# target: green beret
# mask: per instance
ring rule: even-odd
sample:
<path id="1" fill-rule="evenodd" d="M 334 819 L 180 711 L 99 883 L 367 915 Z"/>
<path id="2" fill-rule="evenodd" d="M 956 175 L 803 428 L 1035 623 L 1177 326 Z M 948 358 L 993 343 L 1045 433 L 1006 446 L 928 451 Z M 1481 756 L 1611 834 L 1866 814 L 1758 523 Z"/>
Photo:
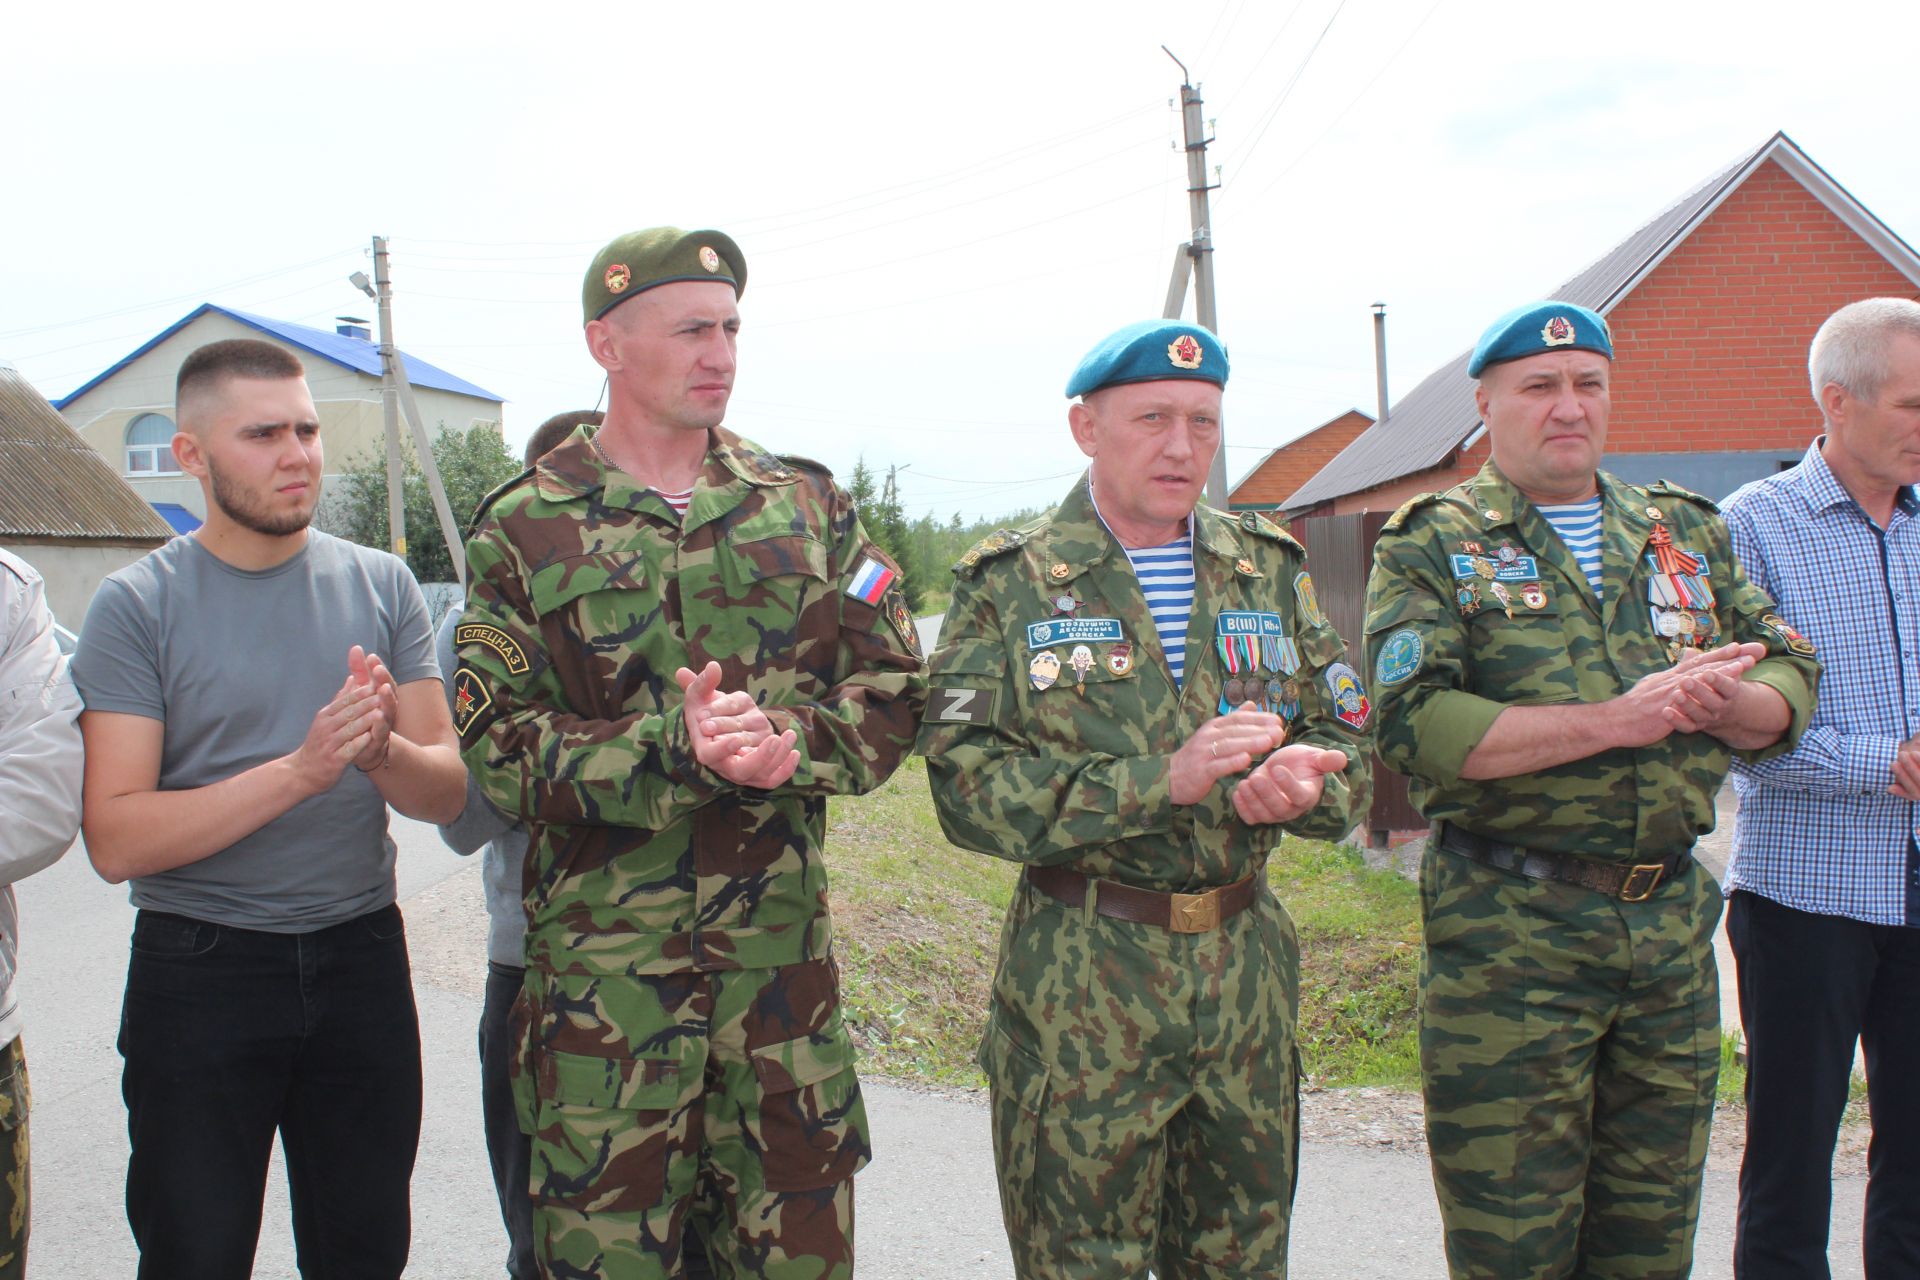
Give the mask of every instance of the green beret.
<path id="1" fill-rule="evenodd" d="M 1075 398 L 1115 384 L 1175 379 L 1210 381 L 1224 388 L 1228 377 L 1227 353 L 1215 335 L 1202 326 L 1171 320 L 1148 320 L 1126 326 L 1101 341 L 1083 358 L 1067 385 L 1066 396 Z"/>
<path id="2" fill-rule="evenodd" d="M 1558 349 L 1586 350 L 1599 353 L 1612 360 L 1614 352 L 1607 321 L 1590 309 L 1562 301 L 1549 300 L 1530 303 L 1504 314 L 1484 331 L 1466 367 L 1469 377 L 1478 377 L 1487 366 Z"/>
<path id="3" fill-rule="evenodd" d="M 747 274 L 744 257 L 731 237 L 714 230 L 683 231 L 674 227 L 658 227 L 627 233 L 608 244 L 594 257 L 583 282 L 584 322 L 600 318 L 615 306 L 651 288 L 675 281 L 723 280 L 733 285 L 737 296 L 743 293 Z"/>

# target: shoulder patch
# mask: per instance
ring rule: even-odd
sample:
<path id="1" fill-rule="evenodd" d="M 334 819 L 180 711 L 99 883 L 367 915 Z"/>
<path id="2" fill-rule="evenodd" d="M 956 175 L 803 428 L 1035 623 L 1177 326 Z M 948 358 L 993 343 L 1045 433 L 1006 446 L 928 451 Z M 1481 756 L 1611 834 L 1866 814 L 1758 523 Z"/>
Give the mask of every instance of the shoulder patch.
<path id="1" fill-rule="evenodd" d="M 1646 487 L 1646 493 L 1674 497 L 1689 501 L 1713 513 L 1718 513 L 1720 509 L 1715 501 L 1703 495 L 1667 480 L 1661 479 Z"/>
<path id="2" fill-rule="evenodd" d="M 1001 529 L 980 540 L 954 563 L 953 572 L 970 577 L 982 560 L 1001 555 L 1018 548 L 1028 540 L 1029 534 L 1021 530 Z"/>
<path id="3" fill-rule="evenodd" d="M 1266 539 L 1305 552 L 1304 546 L 1287 531 L 1262 513 L 1249 511 L 1241 513 L 1237 524 L 1244 531 Z"/>
<path id="4" fill-rule="evenodd" d="M 493 506 L 515 488 L 528 481 L 534 474 L 536 468 L 528 467 L 512 478 L 499 486 L 485 496 L 476 507 L 466 527 L 465 536 L 470 539 Z"/>
<path id="5" fill-rule="evenodd" d="M 1390 515 L 1381 532 L 1394 532 L 1402 528 L 1413 513 L 1426 506 L 1439 503 L 1446 495 L 1440 492 L 1427 492 L 1411 498 Z"/>
<path id="6" fill-rule="evenodd" d="M 797 470 L 816 473 L 831 480 L 833 473 L 826 465 L 806 456 L 791 454 L 776 454 L 779 461 L 788 465 Z"/>

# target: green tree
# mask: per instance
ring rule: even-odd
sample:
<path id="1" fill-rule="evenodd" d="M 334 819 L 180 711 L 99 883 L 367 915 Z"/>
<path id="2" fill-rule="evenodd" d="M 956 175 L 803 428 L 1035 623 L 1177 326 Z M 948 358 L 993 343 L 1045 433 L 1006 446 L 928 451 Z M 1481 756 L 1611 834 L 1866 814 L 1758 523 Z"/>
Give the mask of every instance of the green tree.
<path id="1" fill-rule="evenodd" d="M 452 512 L 462 534 L 484 496 L 522 471 L 521 462 L 507 452 L 501 434 L 485 427 L 459 432 L 442 423 L 432 445 L 434 459 L 446 491 Z M 340 476 L 340 493 L 328 524 L 340 535 L 361 544 L 384 549 L 390 546 L 385 458 L 382 452 L 355 456 Z M 433 507 L 430 490 L 413 449 L 403 449 L 403 509 L 407 539 L 407 562 L 420 582 L 455 582 L 454 568 Z"/>

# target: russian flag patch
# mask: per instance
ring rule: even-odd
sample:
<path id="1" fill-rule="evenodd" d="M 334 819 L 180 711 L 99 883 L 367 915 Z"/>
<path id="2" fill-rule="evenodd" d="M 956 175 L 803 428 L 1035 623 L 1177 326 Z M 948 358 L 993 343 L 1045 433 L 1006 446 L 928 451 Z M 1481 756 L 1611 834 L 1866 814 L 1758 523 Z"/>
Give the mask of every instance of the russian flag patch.
<path id="1" fill-rule="evenodd" d="M 868 604 L 876 604 L 897 578 L 895 571 L 869 554 L 863 558 L 845 588 L 845 595 Z"/>

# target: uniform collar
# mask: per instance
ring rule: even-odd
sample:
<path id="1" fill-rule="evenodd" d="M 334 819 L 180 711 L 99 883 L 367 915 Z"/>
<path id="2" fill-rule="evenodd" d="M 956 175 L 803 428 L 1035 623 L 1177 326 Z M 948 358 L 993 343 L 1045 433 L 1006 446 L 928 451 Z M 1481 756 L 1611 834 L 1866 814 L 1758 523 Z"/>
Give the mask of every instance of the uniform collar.
<path id="1" fill-rule="evenodd" d="M 583 426 L 535 464 L 535 482 L 542 496 L 556 502 L 565 502 L 605 489 L 617 472 L 592 445 L 590 431 Z M 771 453 L 721 426 L 710 430 L 710 445 L 705 466 L 695 488 L 723 489 L 737 479 L 758 487 L 789 485 L 800 479 L 796 471 Z"/>
<path id="2" fill-rule="evenodd" d="M 1534 503 L 1505 477 L 1490 458 L 1470 483 L 1470 495 L 1487 536 L 1504 526 L 1521 532 L 1529 514 L 1545 522 Z M 1662 519 L 1669 518 L 1666 508 L 1646 500 L 1643 492 L 1599 470 L 1596 479 L 1604 517 L 1642 537 L 1650 532 L 1655 518 L 1650 512 L 1658 511 Z"/>
<path id="3" fill-rule="evenodd" d="M 1116 551 L 1124 556 L 1125 550 L 1102 519 L 1091 491 L 1091 470 L 1081 475 L 1054 513 L 1047 533 L 1048 571 L 1053 581 L 1069 581 Z M 1189 517 L 1189 530 L 1195 546 L 1215 557 L 1237 565 L 1246 560 L 1232 522 L 1223 518 L 1207 518 L 1218 514 L 1199 506 Z M 1053 565 L 1065 566 L 1066 574 L 1057 576 Z"/>

